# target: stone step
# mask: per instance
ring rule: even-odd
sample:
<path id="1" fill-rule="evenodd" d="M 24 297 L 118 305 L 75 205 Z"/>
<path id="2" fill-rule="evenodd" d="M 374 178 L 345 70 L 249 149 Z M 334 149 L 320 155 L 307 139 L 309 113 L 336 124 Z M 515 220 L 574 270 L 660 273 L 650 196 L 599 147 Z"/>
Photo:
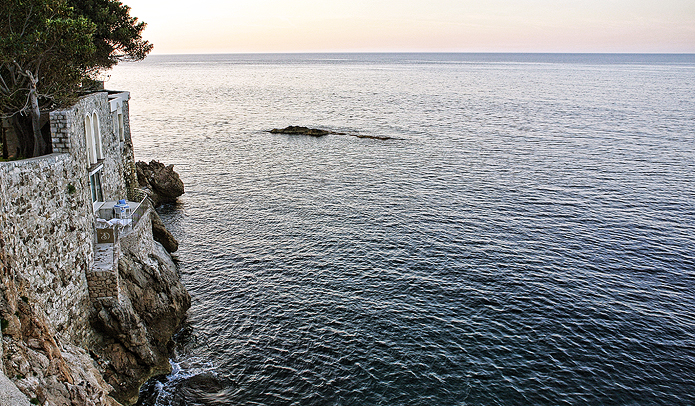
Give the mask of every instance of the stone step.
<path id="1" fill-rule="evenodd" d="M 94 265 L 91 271 L 107 271 L 111 270 L 114 266 L 114 243 L 102 243 L 100 244 L 96 244 L 95 250 Z"/>

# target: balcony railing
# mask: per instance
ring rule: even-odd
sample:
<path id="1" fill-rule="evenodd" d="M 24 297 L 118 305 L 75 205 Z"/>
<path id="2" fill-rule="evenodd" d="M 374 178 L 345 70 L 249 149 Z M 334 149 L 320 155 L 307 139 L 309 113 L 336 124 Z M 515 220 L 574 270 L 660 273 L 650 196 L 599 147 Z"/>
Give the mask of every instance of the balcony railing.
<path id="1" fill-rule="evenodd" d="M 128 201 L 114 201 L 104 202 L 95 207 L 95 214 L 97 218 L 97 228 L 112 228 L 119 231 L 115 233 L 126 234 L 133 230 L 137 225 L 147 209 L 146 195 L 143 199 L 138 202 Z"/>

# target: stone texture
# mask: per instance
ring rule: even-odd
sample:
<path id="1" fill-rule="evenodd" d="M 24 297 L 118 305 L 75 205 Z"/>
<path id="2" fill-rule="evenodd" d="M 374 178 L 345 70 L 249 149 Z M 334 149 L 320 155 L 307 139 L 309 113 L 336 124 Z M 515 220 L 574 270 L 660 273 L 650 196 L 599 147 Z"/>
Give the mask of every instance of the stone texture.
<path id="1" fill-rule="evenodd" d="M 173 201 L 184 193 L 184 185 L 179 176 L 173 169 L 173 165 L 165 165 L 157 161 L 153 160 L 148 164 L 141 161 L 136 163 L 137 177 L 140 187 L 146 191 L 152 200 L 155 207 L 163 203 Z"/>
<path id="2" fill-rule="evenodd" d="M 3 346 L 2 365 L 5 374 L 26 398 L 48 405 L 115 405 L 119 404 L 108 394 L 114 389 L 106 383 L 87 352 L 56 332 L 43 304 L 30 297 L 31 289 L 21 277 L 21 270 L 17 269 L 14 259 L 3 250 L 7 246 L 0 231 L 0 302 L 0 311 L 7 322 L 4 327 L 2 337 Z"/>
<path id="3" fill-rule="evenodd" d="M 17 406 L 31 406 L 29 400 L 16 386 L 16 385 L 5 376 L 4 373 L 0 372 L 0 405 Z"/>
<path id="4" fill-rule="evenodd" d="M 4 234 L 6 254 L 14 259 L 13 276 L 15 283 L 25 288 L 27 296 L 42 304 L 56 330 L 70 339 L 84 343 L 89 327 L 87 321 L 90 310 L 85 272 L 90 267 L 93 256 L 93 234 L 91 208 L 91 200 L 88 196 L 87 175 L 85 170 L 74 162 L 69 154 L 52 154 L 47 156 L 19 161 L 0 163 L 0 229 Z M 68 185 L 73 185 L 76 190 L 72 194 L 68 192 Z M 7 318 L 5 314 L 0 310 L 0 316 Z"/>

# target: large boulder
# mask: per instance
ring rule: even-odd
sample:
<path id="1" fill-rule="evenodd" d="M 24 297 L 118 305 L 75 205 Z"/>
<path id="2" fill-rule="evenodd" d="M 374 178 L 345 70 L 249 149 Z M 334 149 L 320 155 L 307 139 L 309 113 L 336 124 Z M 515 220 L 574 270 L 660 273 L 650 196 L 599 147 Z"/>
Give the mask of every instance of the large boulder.
<path id="1" fill-rule="evenodd" d="M 179 176 L 173 169 L 173 165 L 165 165 L 157 161 L 153 160 L 148 164 L 142 161 L 136 162 L 136 170 L 139 186 L 146 190 L 152 200 L 155 207 L 165 203 L 175 201 L 176 198 L 184 194 L 184 185 Z"/>

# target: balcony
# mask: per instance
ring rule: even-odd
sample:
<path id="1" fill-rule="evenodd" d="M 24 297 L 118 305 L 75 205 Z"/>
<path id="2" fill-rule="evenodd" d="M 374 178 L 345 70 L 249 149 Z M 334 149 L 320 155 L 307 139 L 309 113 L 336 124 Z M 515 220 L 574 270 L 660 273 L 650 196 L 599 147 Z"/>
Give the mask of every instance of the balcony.
<path id="1" fill-rule="evenodd" d="M 94 211 L 97 222 L 97 227 L 98 242 L 109 242 L 115 243 L 118 235 L 127 234 L 135 228 L 147 209 L 146 198 L 138 202 L 128 201 L 121 201 L 97 202 L 94 207 Z M 107 237 L 102 241 L 102 237 L 98 237 L 101 229 L 114 229 L 112 237 Z M 112 242 L 106 240 L 114 238 Z"/>

